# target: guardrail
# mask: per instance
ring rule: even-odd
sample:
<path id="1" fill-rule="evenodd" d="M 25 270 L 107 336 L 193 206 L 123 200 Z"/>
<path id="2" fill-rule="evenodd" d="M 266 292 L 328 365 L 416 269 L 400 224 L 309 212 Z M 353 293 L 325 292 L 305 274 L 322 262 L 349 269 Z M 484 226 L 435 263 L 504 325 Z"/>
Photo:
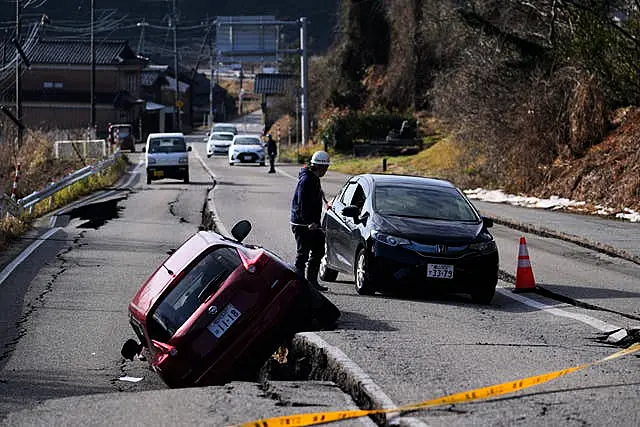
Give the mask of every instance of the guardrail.
<path id="1" fill-rule="evenodd" d="M 121 155 L 121 151 L 117 151 L 110 157 L 95 164 L 87 166 L 72 173 L 66 176 L 59 181 L 51 184 L 43 190 L 35 192 L 18 200 L 17 204 L 19 208 L 19 213 L 26 211 L 31 215 L 35 206 L 39 203 L 51 197 L 63 189 L 79 181 L 101 172 L 114 164 Z M 2 209 L 2 217 L 8 213 L 17 216 L 9 211 Z M 4 208 L 4 201 L 1 206 Z M 7 198 L 6 194 L 3 199 Z"/>

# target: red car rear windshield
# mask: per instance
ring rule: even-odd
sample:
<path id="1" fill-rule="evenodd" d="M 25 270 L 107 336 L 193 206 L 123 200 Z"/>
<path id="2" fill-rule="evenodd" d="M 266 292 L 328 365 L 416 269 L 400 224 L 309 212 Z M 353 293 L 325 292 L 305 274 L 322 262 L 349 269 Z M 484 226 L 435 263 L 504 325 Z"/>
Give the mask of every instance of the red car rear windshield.
<path id="1" fill-rule="evenodd" d="M 168 293 L 163 296 L 161 302 L 149 317 L 148 331 L 151 338 L 164 342 L 168 341 L 175 333 L 204 302 L 216 292 L 234 270 L 241 265 L 241 259 L 236 249 L 229 247 L 217 247 L 198 260 L 183 277 Z"/>

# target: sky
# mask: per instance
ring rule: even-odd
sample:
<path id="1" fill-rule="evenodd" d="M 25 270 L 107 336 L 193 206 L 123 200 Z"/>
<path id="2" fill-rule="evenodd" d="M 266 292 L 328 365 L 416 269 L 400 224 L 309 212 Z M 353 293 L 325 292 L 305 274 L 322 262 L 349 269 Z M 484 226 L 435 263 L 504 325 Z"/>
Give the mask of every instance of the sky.
<path id="1" fill-rule="evenodd" d="M 554 196 L 548 199 L 543 199 L 535 197 L 523 196 L 518 196 L 504 193 L 500 190 L 487 190 L 480 188 L 464 190 L 469 199 L 495 203 L 502 203 L 531 208 L 574 211 L 608 217 L 615 216 L 615 218 L 632 222 L 640 222 L 640 212 L 627 208 L 618 210 L 598 205 L 592 207 L 585 202 L 571 200 Z"/>

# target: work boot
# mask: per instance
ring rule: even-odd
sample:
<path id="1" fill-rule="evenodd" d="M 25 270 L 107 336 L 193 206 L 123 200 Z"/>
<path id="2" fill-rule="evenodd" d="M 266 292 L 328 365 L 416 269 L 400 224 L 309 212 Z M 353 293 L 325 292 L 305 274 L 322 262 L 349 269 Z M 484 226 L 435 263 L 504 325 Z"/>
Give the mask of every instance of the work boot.
<path id="1" fill-rule="evenodd" d="M 322 286 L 324 285 L 319 284 L 317 277 L 318 277 L 318 271 L 312 268 L 308 268 L 307 271 L 307 279 L 313 288 L 314 287 L 316 290 L 321 291 L 327 291 L 329 287 Z"/>
<path id="2" fill-rule="evenodd" d="M 312 287 L 321 292 L 327 291 L 330 289 L 325 286 L 322 286 L 318 281 L 318 273 L 314 274 L 312 273 L 314 272 L 307 272 L 307 279 L 311 285 Z"/>
<path id="3" fill-rule="evenodd" d="M 309 281 L 312 287 L 319 291 L 323 292 L 328 290 L 329 288 L 320 284 L 319 283 L 317 280 L 315 281 Z"/>

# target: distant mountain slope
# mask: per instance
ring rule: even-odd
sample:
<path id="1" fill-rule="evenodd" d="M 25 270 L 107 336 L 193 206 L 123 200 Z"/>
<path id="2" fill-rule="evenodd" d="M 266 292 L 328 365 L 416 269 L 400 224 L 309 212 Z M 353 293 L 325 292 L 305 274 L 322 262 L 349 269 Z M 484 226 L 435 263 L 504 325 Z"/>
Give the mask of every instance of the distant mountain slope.
<path id="1" fill-rule="evenodd" d="M 339 0 L 318 0 L 310 1 L 288 0 L 241 0 L 221 2 L 214 1 L 176 0 L 180 25 L 193 25 L 206 20 L 207 16 L 211 19 L 220 16 L 272 15 L 280 19 L 294 19 L 303 16 L 309 18 L 309 34 L 311 41 L 310 46 L 315 52 L 324 51 L 329 47 L 336 20 L 337 9 Z M 137 43 L 140 31 L 134 24 L 143 20 L 153 24 L 166 25 L 166 19 L 171 10 L 173 0 L 95 0 L 96 18 L 107 15 L 110 10 L 116 12 L 109 18 L 111 22 L 126 15 L 118 30 L 100 33 L 100 37 L 119 38 L 127 38 L 133 46 Z M 22 11 L 26 23 L 38 21 L 41 14 L 46 14 L 50 19 L 52 31 L 58 26 L 81 28 L 90 24 L 90 0 L 49 0 L 44 2 L 32 2 L 39 7 L 29 6 Z M 12 23 L 15 19 L 15 7 L 6 2 L 0 9 L 0 38 L 4 27 L 13 32 Z M 22 4 L 27 4 L 26 0 L 20 0 Z M 158 37 L 157 31 L 152 37 Z"/>

